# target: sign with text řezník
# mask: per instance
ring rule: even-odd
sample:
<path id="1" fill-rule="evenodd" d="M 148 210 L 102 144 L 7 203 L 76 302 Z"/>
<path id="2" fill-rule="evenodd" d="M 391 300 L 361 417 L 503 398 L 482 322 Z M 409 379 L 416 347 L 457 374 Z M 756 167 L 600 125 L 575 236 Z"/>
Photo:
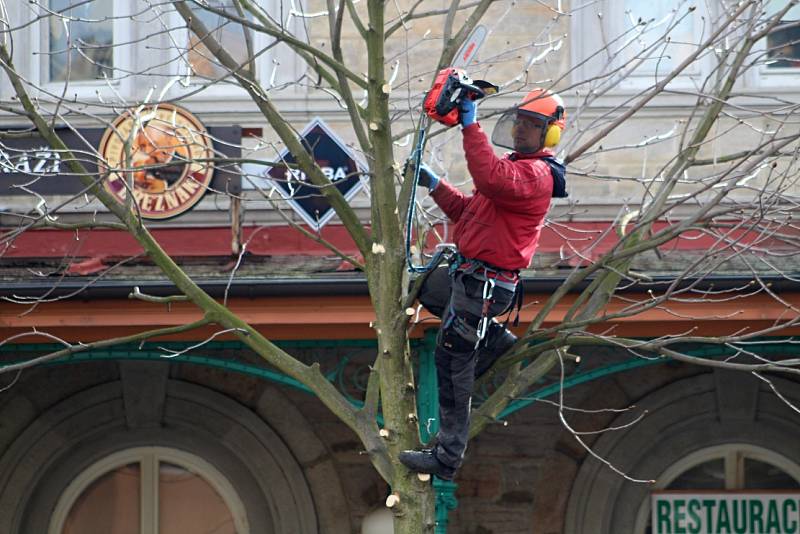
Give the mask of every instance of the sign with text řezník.
<path id="1" fill-rule="evenodd" d="M 709 493 L 677 492 L 660 492 L 652 494 L 652 534 L 800 534 L 800 492 L 737 492 Z"/>
<path id="2" fill-rule="evenodd" d="M 326 176 L 348 201 L 362 186 L 361 177 L 366 168 L 321 119 L 315 118 L 305 128 L 301 134 L 301 139 Z M 304 173 L 298 168 L 272 167 L 267 173 L 279 191 L 306 223 L 316 230 L 321 228 L 334 216 L 334 210 L 317 186 L 312 185 Z M 297 161 L 286 149 L 281 155 L 281 160 L 288 164 L 293 164 Z"/>
<path id="3" fill-rule="evenodd" d="M 51 148 L 36 132 L 26 128 L 10 128 L 0 131 L 0 142 L 0 196 L 28 196 L 79 195 L 88 190 L 71 170 L 67 152 Z M 224 158 L 237 159 L 241 157 L 241 128 L 237 126 L 208 127 L 207 139 L 211 139 L 215 161 L 215 169 L 208 188 L 214 192 L 238 194 L 241 190 L 241 175 Z M 57 133 L 73 156 L 86 170 L 90 176 L 100 180 L 103 171 L 114 158 L 107 155 L 104 159 L 97 149 L 103 145 L 102 140 L 108 134 L 109 128 L 84 128 L 74 131 L 68 128 L 58 128 Z M 162 169 L 167 170 L 168 165 L 161 167 L 147 164 L 140 156 L 137 161 L 151 173 L 158 173 Z M 144 190 L 137 187 L 134 191 L 134 197 L 140 195 L 144 199 Z M 153 145 L 143 146 L 141 152 L 153 151 Z M 154 136 L 145 137 L 146 141 L 154 140 Z M 153 206 L 159 205 L 157 200 L 149 203 Z M 193 183 L 186 189 L 195 189 Z M 136 156 L 132 165 L 136 166 L 137 160 Z M 115 164 L 120 164 L 118 155 Z M 169 108 L 163 103 L 164 111 Z"/>
<path id="4" fill-rule="evenodd" d="M 142 217 L 150 219 L 167 219 L 184 213 L 197 204 L 205 194 L 212 180 L 215 168 L 213 142 L 202 122 L 186 109 L 170 104 L 161 103 L 149 107 L 126 111 L 116 118 L 105 132 L 99 147 L 101 158 L 101 172 L 108 177 L 102 181 L 103 188 L 121 203 L 125 203 L 128 194 L 132 195 Z"/>

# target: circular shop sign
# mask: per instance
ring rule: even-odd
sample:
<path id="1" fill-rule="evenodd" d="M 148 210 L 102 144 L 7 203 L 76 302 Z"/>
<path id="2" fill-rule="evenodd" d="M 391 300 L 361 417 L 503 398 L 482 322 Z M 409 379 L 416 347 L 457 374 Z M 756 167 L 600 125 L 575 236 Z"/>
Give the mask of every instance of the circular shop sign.
<path id="1" fill-rule="evenodd" d="M 99 149 L 102 159 L 101 172 L 109 172 L 109 176 L 103 182 L 104 188 L 124 204 L 128 191 L 126 178 L 133 181 L 132 194 L 142 216 L 149 219 L 165 219 L 177 216 L 193 207 L 205 194 L 213 175 L 213 149 L 211 140 L 205 128 L 196 117 L 186 110 L 170 104 L 159 104 L 134 112 L 130 111 L 118 117 L 103 135 Z M 126 141 L 130 141 L 130 160 L 126 162 L 125 151 Z"/>

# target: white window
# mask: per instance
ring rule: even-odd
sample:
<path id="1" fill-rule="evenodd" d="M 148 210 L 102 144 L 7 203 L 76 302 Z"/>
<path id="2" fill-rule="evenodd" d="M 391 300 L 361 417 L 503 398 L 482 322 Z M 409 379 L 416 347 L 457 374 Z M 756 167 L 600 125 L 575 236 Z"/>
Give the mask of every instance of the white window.
<path id="1" fill-rule="evenodd" d="M 76 3 L 72 0 L 49 0 L 49 8 L 54 14 L 48 18 L 47 55 L 45 79 L 52 82 L 97 80 L 113 76 L 113 4 L 109 2 Z"/>
<path id="2" fill-rule="evenodd" d="M 193 13 L 208 28 L 208 36 L 218 42 L 233 59 L 245 70 L 249 69 L 248 61 L 250 54 L 248 50 L 248 41 L 252 47 L 253 37 L 253 31 L 247 28 L 225 16 L 195 5 L 192 9 Z M 226 79 L 231 72 L 220 64 L 204 44 L 205 36 L 190 32 L 186 44 L 188 65 L 193 75 L 207 80 Z M 207 5 L 211 8 L 229 13 L 234 17 L 240 17 L 231 0 L 208 0 Z M 235 83 L 232 77 L 229 81 Z"/>
<path id="3" fill-rule="evenodd" d="M 95 101 L 98 97 L 107 98 L 127 92 L 126 74 L 130 72 L 130 60 L 134 46 L 131 42 L 131 25 L 126 21 L 135 0 L 125 0 L 112 2 L 101 0 L 40 0 L 36 2 L 13 2 L 9 7 L 10 20 L 18 22 L 13 31 L 15 67 L 41 92 L 38 96 L 45 100 L 55 100 L 62 98 Z"/>
<path id="4" fill-rule="evenodd" d="M 574 40 L 573 64 L 577 66 L 574 76 L 576 82 L 599 76 L 593 83 L 592 89 L 616 91 L 634 90 L 650 87 L 661 80 L 695 52 L 710 32 L 708 21 L 710 3 L 681 0 L 607 0 L 588 4 L 575 12 L 572 35 Z M 673 88 L 698 86 L 707 68 L 708 54 L 702 54 L 700 58 L 683 71 L 671 84 Z"/>
<path id="5" fill-rule="evenodd" d="M 704 36 L 704 22 L 702 14 L 696 9 L 695 3 L 677 2 L 670 0 L 650 0 L 646 2 L 630 0 L 619 1 L 618 10 L 622 10 L 623 14 L 614 18 L 616 28 L 612 35 L 619 35 L 621 40 L 616 46 L 612 45 L 612 50 L 619 55 L 619 59 L 625 66 L 621 72 L 630 73 L 623 81 L 623 85 L 629 87 L 651 86 L 662 80 L 697 50 Z M 676 85 L 688 85 L 692 81 L 698 82 L 703 73 L 701 67 L 703 61 L 699 60 L 692 63 L 676 80 Z M 689 11 L 690 6 L 695 7 L 694 11 Z"/>
<path id="6" fill-rule="evenodd" d="M 784 87 L 794 89 L 800 80 L 800 6 L 794 6 L 781 18 L 781 22 L 770 31 L 767 36 L 755 49 L 758 60 L 757 78 L 756 82 L 758 86 L 767 87 Z M 773 17 L 785 8 L 788 0 L 772 0 L 765 6 L 764 15 L 765 19 Z"/>
<path id="7" fill-rule="evenodd" d="M 172 83 L 169 96 L 200 100 L 212 100 L 216 110 L 231 111 L 238 108 L 236 103 L 249 98 L 229 69 L 222 65 L 204 43 L 212 39 L 219 43 L 222 47 L 241 67 L 242 72 L 253 68 L 257 76 L 261 73 L 265 55 L 260 55 L 249 64 L 248 44 L 257 55 L 265 39 L 263 35 L 239 24 L 224 15 L 215 13 L 194 3 L 187 2 L 194 15 L 208 30 L 208 35 L 198 35 L 188 30 L 186 22 L 177 11 L 166 6 L 167 11 L 162 21 L 165 27 L 169 27 L 169 41 L 165 43 L 168 71 L 173 81 L 177 80 L 181 83 Z M 205 4 L 214 9 L 219 9 L 236 17 L 240 16 L 231 0 L 210 0 Z M 163 78 L 157 85 L 164 86 L 169 82 Z"/>
<path id="8" fill-rule="evenodd" d="M 248 527 L 243 504 L 228 480 L 212 466 L 200 458 L 182 451 L 158 447 L 140 447 L 116 453 L 92 465 L 73 481 L 59 500 L 52 517 L 48 534 L 80 534 L 90 532 L 112 532 L 116 534 L 179 534 L 185 532 L 213 532 L 217 534 L 248 534 Z"/>
<path id="9" fill-rule="evenodd" d="M 694 53 L 699 52 L 697 58 L 670 83 L 669 89 L 686 90 L 700 89 L 707 78 L 714 75 L 719 52 L 726 47 L 734 46 L 745 26 L 755 21 L 765 23 L 783 10 L 790 0 L 765 0 L 746 9 L 717 45 L 707 49 L 699 47 L 711 36 L 719 21 L 725 18 L 737 7 L 737 3 L 724 0 L 691 1 L 687 0 L 603 0 L 578 6 L 572 16 L 573 82 L 590 81 L 579 88 L 583 94 L 593 91 L 600 94 L 609 94 L 639 91 L 653 86 Z M 783 15 L 779 24 L 754 46 L 746 64 L 746 71 L 740 79 L 742 89 L 779 88 L 794 91 L 800 80 L 800 6 L 794 6 Z"/>
<path id="10" fill-rule="evenodd" d="M 213 101 L 212 111 L 242 111 L 241 103 L 250 98 L 203 44 L 204 36 L 191 35 L 172 2 L 148 0 L 16 0 L 5 4 L 12 33 L 15 67 L 32 86 L 32 95 L 46 101 L 66 100 L 79 102 L 130 103 L 140 101 L 152 92 L 151 98 L 158 97 L 167 86 L 172 89 L 163 97 Z M 241 63 L 248 59 L 248 38 L 252 47 L 253 67 L 260 82 L 267 90 L 281 89 L 280 95 L 290 99 L 306 92 L 306 84 L 298 83 L 308 71 L 307 64 L 284 44 L 275 45 L 275 39 L 263 32 L 249 28 L 212 11 L 217 8 L 241 17 L 234 0 L 205 0 L 186 3 L 209 30 L 209 35 L 219 41 L 225 50 Z M 293 5 L 284 0 L 261 0 L 253 3 L 278 26 L 302 40 L 308 40 L 306 32 L 307 20 L 297 15 L 289 16 Z M 0 98 L 11 98 L 13 90 L 5 77 L 0 77 Z M 260 20 L 245 12 L 245 17 L 260 25 Z"/>
<path id="11" fill-rule="evenodd" d="M 717 491 L 736 490 L 800 490 L 800 467 L 784 457 L 772 451 L 757 446 L 728 444 L 704 449 L 687 456 L 669 468 L 658 478 L 658 482 L 654 489 L 661 490 Z M 649 498 L 641 507 L 637 516 L 637 527 L 635 532 L 647 534 L 651 531 Z"/>
<path id="12" fill-rule="evenodd" d="M 259 27 L 264 22 L 247 11 L 240 12 L 233 0 L 205 0 L 202 7 L 197 3 L 187 3 L 197 17 L 209 31 L 206 37 L 187 30 L 185 21 L 178 12 L 171 8 L 165 7 L 168 11 L 169 42 L 163 45 L 169 49 L 167 61 L 172 76 L 180 79 L 181 83 L 173 85 L 171 96 L 182 96 L 189 99 L 214 101 L 214 111 L 241 111 L 241 101 L 250 99 L 232 74 L 230 69 L 222 65 L 208 49 L 204 42 L 213 37 L 243 70 L 253 68 L 256 78 L 266 90 L 280 88 L 284 97 L 306 92 L 303 86 L 295 83 L 306 69 L 302 59 L 284 44 L 276 44 L 274 38 L 266 33 L 237 22 L 236 18 L 246 18 Z M 300 39 L 305 39 L 304 21 L 294 17 L 281 18 L 291 10 L 285 0 L 264 0 L 253 4 L 265 18 Z M 230 17 L 218 12 L 230 13 Z"/>

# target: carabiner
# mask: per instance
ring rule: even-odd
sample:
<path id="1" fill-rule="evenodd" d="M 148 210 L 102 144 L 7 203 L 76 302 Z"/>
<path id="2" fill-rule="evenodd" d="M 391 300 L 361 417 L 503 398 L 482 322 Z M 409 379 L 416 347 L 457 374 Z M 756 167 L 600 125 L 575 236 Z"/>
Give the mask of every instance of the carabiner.
<path id="1" fill-rule="evenodd" d="M 477 330 L 477 340 L 475 346 L 475 350 L 477 350 L 486 333 L 490 319 L 488 315 L 489 308 L 491 304 L 491 299 L 495 285 L 495 279 L 487 277 L 484 284 L 483 291 L 482 315 Z"/>

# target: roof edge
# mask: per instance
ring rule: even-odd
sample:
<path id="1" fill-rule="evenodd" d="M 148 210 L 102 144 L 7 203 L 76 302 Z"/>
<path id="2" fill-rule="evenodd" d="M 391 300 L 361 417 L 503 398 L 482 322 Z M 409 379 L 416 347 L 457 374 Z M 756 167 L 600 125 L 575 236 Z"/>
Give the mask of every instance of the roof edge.
<path id="1" fill-rule="evenodd" d="M 367 277 L 355 275 L 312 278 L 239 278 L 235 279 L 219 278 L 196 281 L 200 287 L 214 297 L 224 296 L 250 298 L 277 296 L 335 295 L 339 296 L 368 295 Z M 126 298 L 136 286 L 145 294 L 157 296 L 173 295 L 177 293 L 175 286 L 167 280 L 88 280 L 84 277 L 58 280 L 55 288 L 52 280 L 32 281 L 10 281 L 0 282 L 0 295 L 24 297 L 33 297 L 47 293 L 47 298 L 75 296 L 85 299 L 103 299 Z M 700 291 L 721 291 L 737 289 L 746 289 L 754 283 L 753 276 L 733 275 L 720 275 L 701 279 L 684 279 L 676 288 L 683 289 L 691 286 Z M 552 293 L 564 283 L 566 276 L 537 276 L 522 278 L 524 290 L 529 293 Z M 650 281 L 624 284 L 620 289 L 626 293 L 657 292 L 665 289 L 675 281 L 673 276 L 652 277 Z M 761 277 L 762 282 L 770 284 L 771 291 L 800 291 L 800 282 L 782 277 Z M 577 285 L 571 292 L 583 290 L 591 282 L 590 278 Z"/>

